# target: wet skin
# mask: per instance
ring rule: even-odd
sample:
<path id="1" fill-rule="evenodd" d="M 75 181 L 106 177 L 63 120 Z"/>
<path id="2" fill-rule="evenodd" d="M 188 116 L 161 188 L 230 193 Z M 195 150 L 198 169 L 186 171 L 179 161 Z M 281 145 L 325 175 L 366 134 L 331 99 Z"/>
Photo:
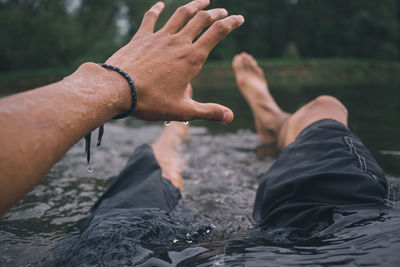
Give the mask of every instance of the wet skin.
<path id="1" fill-rule="evenodd" d="M 129 86 L 125 79 L 118 73 L 104 69 L 93 63 L 85 63 L 74 73 L 60 82 L 27 92 L 0 99 L 0 148 L 0 214 L 2 214 L 33 188 L 55 163 L 83 136 L 116 115 L 129 109 L 131 102 Z M 205 119 L 227 123 L 233 120 L 233 113 L 228 108 L 215 104 L 203 104 L 193 101 L 186 93 L 186 88 L 192 78 L 197 75 L 212 48 L 233 30 L 244 22 L 243 16 L 228 16 L 225 9 L 201 10 L 209 5 L 209 0 L 195 0 L 177 10 L 162 29 L 154 33 L 154 27 L 158 18 L 164 7 L 162 2 L 157 3 L 145 14 L 141 27 L 130 43 L 115 53 L 106 63 L 119 67 L 129 74 L 137 84 L 138 98 L 137 108 L 133 116 L 147 120 L 187 121 L 195 119 Z M 194 39 L 206 26 L 210 26 L 194 43 Z"/>

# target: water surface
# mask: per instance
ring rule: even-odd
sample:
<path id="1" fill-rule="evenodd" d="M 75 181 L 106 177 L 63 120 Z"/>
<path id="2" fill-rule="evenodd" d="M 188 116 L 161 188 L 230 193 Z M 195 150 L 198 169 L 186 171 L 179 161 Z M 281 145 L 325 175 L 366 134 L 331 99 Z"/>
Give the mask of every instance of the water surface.
<path id="1" fill-rule="evenodd" d="M 199 215 L 199 220 L 206 224 L 215 225 L 207 243 L 193 244 L 178 244 L 168 249 L 153 251 L 144 263 L 160 263 L 160 259 L 172 265 L 179 263 L 183 266 L 257 266 L 266 261 L 272 266 L 294 265 L 373 264 L 395 263 L 400 258 L 396 255 L 400 245 L 400 216 L 396 212 L 379 216 L 373 220 L 353 225 L 348 225 L 339 231 L 296 244 L 277 243 L 267 239 L 242 239 L 243 235 L 253 226 L 251 215 L 252 207 L 258 182 L 274 161 L 271 155 L 260 159 L 256 156 L 260 152 L 259 143 L 254 128 L 251 112 L 235 88 L 208 88 L 195 88 L 195 97 L 200 100 L 218 101 L 232 108 L 235 113 L 235 121 L 229 125 L 220 125 L 213 123 L 191 122 L 191 137 L 182 145 L 181 150 L 187 165 L 183 172 L 185 189 L 184 194 L 185 206 Z M 58 164 L 54 166 L 39 185 L 3 217 L 0 222 L 0 265 L 25 265 L 38 262 L 47 263 L 51 256 L 51 250 L 64 236 L 69 227 L 86 213 L 98 197 L 123 167 L 131 152 L 140 144 L 154 141 L 162 130 L 162 123 L 150 123 L 128 119 L 107 124 L 102 146 L 98 149 L 92 148 L 92 161 L 93 173 L 89 173 L 84 154 L 84 146 L 82 141 L 73 147 Z M 400 177 L 400 143 L 397 138 L 400 134 L 400 95 L 398 89 L 389 86 L 361 86 L 344 88 L 319 87 L 315 88 L 273 88 L 272 93 L 284 109 L 291 112 L 320 94 L 331 94 L 337 96 L 350 110 L 350 126 L 371 150 L 388 175 L 389 180 L 399 193 Z"/>

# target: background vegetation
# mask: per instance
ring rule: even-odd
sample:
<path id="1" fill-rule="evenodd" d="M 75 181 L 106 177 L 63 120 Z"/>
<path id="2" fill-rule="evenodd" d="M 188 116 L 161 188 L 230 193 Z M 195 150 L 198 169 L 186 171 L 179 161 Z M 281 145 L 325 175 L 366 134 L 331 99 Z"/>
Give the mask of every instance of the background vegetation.
<path id="1" fill-rule="evenodd" d="M 231 14 L 244 14 L 247 23 L 216 47 L 210 56 L 210 61 L 219 61 L 230 62 L 234 54 L 245 50 L 260 58 L 275 58 L 274 65 L 286 66 L 289 62 L 298 61 L 310 65 L 308 59 L 323 58 L 328 65 L 326 60 L 341 58 L 341 64 L 347 60 L 351 65 L 356 61 L 367 69 L 373 69 L 373 62 L 379 61 L 381 65 L 386 63 L 386 69 L 398 70 L 400 57 L 400 2 L 396 0 L 248 0 L 212 0 L 211 7 L 226 7 Z M 9 84 L 14 81 L 29 80 L 34 84 L 35 79 L 49 81 L 71 71 L 84 61 L 102 62 L 131 38 L 138 28 L 144 12 L 156 1 L 149 0 L 0 0 L 0 84 Z M 158 24 L 162 26 L 177 6 L 189 1 L 179 0 L 165 0 L 166 8 Z M 275 59 L 283 59 L 278 65 Z M 335 65 L 338 60 L 334 60 L 329 63 Z"/>
<path id="2" fill-rule="evenodd" d="M 201 73 L 194 81 L 196 99 L 200 101 L 216 102 L 229 106 L 235 113 L 235 122 L 220 127 L 214 123 L 209 129 L 221 132 L 252 127 L 252 113 L 238 91 L 234 87 L 234 77 L 230 66 L 232 58 L 237 52 L 246 51 L 256 56 L 266 73 L 274 95 L 285 110 L 292 111 L 320 94 L 336 95 L 349 109 L 352 128 L 357 132 L 385 168 L 398 176 L 399 172 L 398 158 L 400 127 L 400 0 L 211 0 L 211 7 L 226 7 L 231 14 L 244 14 L 246 23 L 215 48 Z M 103 62 L 134 35 L 146 10 L 158 0 L 0 0 L 0 96 L 54 82 L 69 74 L 83 62 Z M 165 0 L 166 8 L 159 21 L 158 27 L 162 26 L 178 6 L 190 0 Z M 380 151 L 386 151 L 384 156 Z"/>

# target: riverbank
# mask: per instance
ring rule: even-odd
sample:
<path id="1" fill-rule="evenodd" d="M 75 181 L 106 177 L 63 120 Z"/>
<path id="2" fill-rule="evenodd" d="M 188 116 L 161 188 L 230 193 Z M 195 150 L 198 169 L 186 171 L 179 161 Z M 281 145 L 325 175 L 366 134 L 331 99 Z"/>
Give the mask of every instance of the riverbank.
<path id="1" fill-rule="evenodd" d="M 269 84 L 275 86 L 316 86 L 321 85 L 325 86 L 356 85 L 387 84 L 391 85 L 400 83 L 400 62 L 396 62 L 348 59 L 309 59 L 295 60 L 274 59 L 270 60 L 259 60 L 260 65 L 266 74 Z M 231 84 L 235 85 L 234 74 L 231 67 L 231 63 L 209 62 L 203 69 L 199 76 L 194 80 L 194 84 L 199 83 L 209 83 L 212 87 Z"/>
<path id="2" fill-rule="evenodd" d="M 351 59 L 304 59 L 296 60 L 274 59 L 268 60 L 260 60 L 259 63 L 267 75 L 270 84 L 276 86 L 289 86 L 294 85 L 303 87 L 304 86 L 333 85 L 331 86 L 350 85 L 375 84 L 400 84 L 400 62 L 390 61 L 361 60 Z M 26 90 L 50 83 L 59 80 L 73 72 L 75 69 L 63 68 L 53 68 L 51 69 L 42 69 L 28 70 L 13 72 L 0 72 L 0 93 L 7 94 Z M 194 85 L 202 85 L 206 84 L 212 87 L 235 85 L 234 74 L 231 67 L 231 62 L 207 62 L 200 74 L 193 81 Z"/>

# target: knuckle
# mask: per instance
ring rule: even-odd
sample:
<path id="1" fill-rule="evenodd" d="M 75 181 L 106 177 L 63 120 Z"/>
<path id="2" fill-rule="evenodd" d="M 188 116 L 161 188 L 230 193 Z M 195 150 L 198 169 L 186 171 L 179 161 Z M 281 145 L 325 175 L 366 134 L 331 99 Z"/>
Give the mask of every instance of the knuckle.
<path id="1" fill-rule="evenodd" d="M 216 21 L 214 25 L 216 33 L 221 37 L 225 36 L 229 32 L 229 28 L 225 23 L 221 21 Z"/>
<path id="2" fill-rule="evenodd" d="M 210 13 L 206 11 L 200 11 L 198 14 L 198 15 L 203 22 L 207 23 L 211 23 L 212 19 L 212 17 Z"/>
<path id="3" fill-rule="evenodd" d="M 199 58 L 192 57 L 188 57 L 187 59 L 188 63 L 193 70 L 196 71 L 199 65 L 201 65 L 199 60 L 197 59 Z"/>
<path id="4" fill-rule="evenodd" d="M 193 11 L 192 13 L 191 7 L 190 9 L 188 6 L 181 6 L 183 7 L 179 7 L 177 10 L 177 12 L 180 16 L 181 15 L 185 17 L 188 17 L 192 15 Z"/>
<path id="5" fill-rule="evenodd" d="M 151 18 L 155 18 L 159 15 L 158 14 L 157 12 L 153 10 L 150 10 L 146 12 L 145 15 L 146 17 Z"/>
<path id="6" fill-rule="evenodd" d="M 185 49 L 181 50 L 177 55 L 177 59 L 180 60 L 186 61 L 190 61 L 190 57 L 191 57 L 190 51 L 189 51 Z"/>
<path id="7" fill-rule="evenodd" d="M 187 66 L 189 66 L 192 71 L 197 72 L 201 67 L 204 60 L 203 61 L 203 56 L 195 50 L 190 49 L 186 49 L 180 54 L 179 58 L 184 60 L 186 62 Z"/>
<path id="8" fill-rule="evenodd" d="M 201 65 L 205 62 L 208 56 L 208 54 L 207 49 L 197 49 L 195 55 L 195 56 L 197 60 L 197 61 L 201 63 Z"/>
<path id="9" fill-rule="evenodd" d="M 192 65 L 190 65 L 191 71 L 194 75 L 197 75 L 201 70 L 203 63 L 202 61 L 198 60 L 194 61 L 196 60 L 192 59 L 191 62 L 188 62 Z"/>
<path id="10" fill-rule="evenodd" d="M 175 47 L 180 46 L 182 45 L 182 41 L 180 37 L 179 39 L 179 35 L 173 35 L 175 36 L 170 36 L 167 40 L 167 46 L 170 47 Z"/>
<path id="11" fill-rule="evenodd" d="M 202 59 L 202 57 L 200 53 L 196 50 L 189 50 L 188 52 L 189 56 L 188 58 L 190 59 L 191 63 L 194 63 L 191 65 L 196 65 L 200 63 L 201 63 Z"/>

